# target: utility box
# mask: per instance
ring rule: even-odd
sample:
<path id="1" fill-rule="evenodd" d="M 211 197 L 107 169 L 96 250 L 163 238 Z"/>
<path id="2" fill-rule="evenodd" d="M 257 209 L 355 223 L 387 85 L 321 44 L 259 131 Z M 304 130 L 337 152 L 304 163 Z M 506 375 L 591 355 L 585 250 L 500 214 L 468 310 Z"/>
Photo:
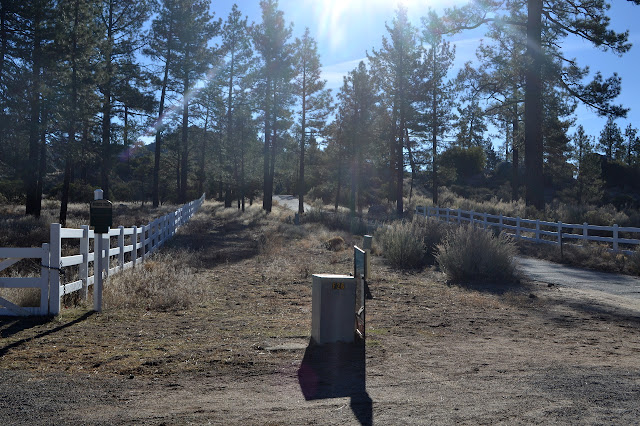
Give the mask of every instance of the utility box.
<path id="1" fill-rule="evenodd" d="M 312 276 L 312 340 L 317 344 L 321 344 L 337 342 L 353 342 L 355 329 L 355 310 L 356 282 L 354 277 L 346 275 L 319 274 Z"/>

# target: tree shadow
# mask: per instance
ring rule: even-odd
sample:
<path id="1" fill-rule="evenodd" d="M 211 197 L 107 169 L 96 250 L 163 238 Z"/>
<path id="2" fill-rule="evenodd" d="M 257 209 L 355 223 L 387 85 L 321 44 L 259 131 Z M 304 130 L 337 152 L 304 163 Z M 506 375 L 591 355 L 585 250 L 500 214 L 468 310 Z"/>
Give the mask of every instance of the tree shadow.
<path id="1" fill-rule="evenodd" d="M 9 350 L 16 348 L 30 341 L 44 337 L 57 332 L 86 320 L 96 313 L 95 311 L 90 311 L 77 318 L 74 320 L 49 330 L 44 331 L 33 336 L 19 340 L 0 348 L 0 358 L 4 356 Z M 23 319 L 18 319 L 0 332 L 0 335 L 4 338 L 9 337 L 20 332 L 36 326 L 44 324 L 52 320 L 53 317 L 28 317 Z"/>
<path id="2" fill-rule="evenodd" d="M 366 390 L 366 368 L 365 345 L 364 340 L 357 338 L 354 343 L 331 343 L 318 345 L 311 341 L 306 350 L 298 372 L 299 384 L 306 401 L 313 400 L 346 397 L 351 397 L 350 407 L 361 425 L 373 425 L 372 401 Z"/>

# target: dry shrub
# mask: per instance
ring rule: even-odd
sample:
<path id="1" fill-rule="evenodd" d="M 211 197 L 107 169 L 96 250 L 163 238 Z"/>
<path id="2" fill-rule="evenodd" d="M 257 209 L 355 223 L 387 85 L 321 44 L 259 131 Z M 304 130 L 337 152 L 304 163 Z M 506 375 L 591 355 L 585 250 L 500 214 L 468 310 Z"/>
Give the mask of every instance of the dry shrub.
<path id="1" fill-rule="evenodd" d="M 188 308 L 202 299 L 204 291 L 204 285 L 192 269 L 185 265 L 189 263 L 187 258 L 194 255 L 185 251 L 168 251 L 155 254 L 143 264 L 125 272 L 113 275 L 105 283 L 103 296 L 105 307 L 110 308 L 144 308 L 148 310 L 168 310 Z"/>
<path id="2" fill-rule="evenodd" d="M 640 275 L 640 248 L 637 248 L 632 254 L 628 256 L 627 263 L 627 267 L 629 272 L 635 275 Z"/>
<path id="3" fill-rule="evenodd" d="M 436 260 L 450 281 L 456 282 L 471 281 L 496 282 L 516 282 L 516 269 L 514 261 L 515 247 L 512 241 L 502 233 L 498 238 L 485 230 L 468 225 L 453 228 L 447 235 L 443 243 L 438 245 L 437 249 Z"/>
<path id="4" fill-rule="evenodd" d="M 435 246 L 440 243 L 448 226 L 436 220 L 416 217 L 411 221 L 396 222 L 386 227 L 382 227 L 377 231 L 375 240 L 379 241 L 384 255 L 393 267 L 403 269 L 419 268 L 433 262 Z"/>
<path id="5" fill-rule="evenodd" d="M 346 244 L 344 239 L 340 236 L 335 236 L 330 238 L 323 243 L 323 247 L 331 251 L 337 252 L 345 249 Z"/>

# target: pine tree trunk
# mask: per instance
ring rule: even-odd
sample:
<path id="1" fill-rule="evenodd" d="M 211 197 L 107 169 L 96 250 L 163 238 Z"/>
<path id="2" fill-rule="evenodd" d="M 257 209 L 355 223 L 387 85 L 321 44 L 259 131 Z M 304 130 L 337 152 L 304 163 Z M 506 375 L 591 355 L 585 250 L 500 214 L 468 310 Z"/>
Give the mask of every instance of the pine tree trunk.
<path id="1" fill-rule="evenodd" d="M 181 144 L 182 153 L 181 164 L 181 184 L 179 192 L 179 203 L 182 204 L 187 203 L 188 156 L 189 151 L 188 146 L 188 131 L 189 109 L 189 99 L 188 95 L 190 80 L 188 71 L 186 71 L 184 82 L 183 107 Z M 189 57 L 189 53 L 187 51 L 185 60 L 188 64 Z"/>
<path id="2" fill-rule="evenodd" d="M 105 58 L 105 79 L 103 93 L 102 141 L 103 149 L 102 156 L 101 183 L 104 199 L 110 199 L 109 176 L 111 165 L 111 148 L 110 144 L 111 130 L 111 91 L 113 67 L 112 60 L 113 32 L 113 6 L 110 1 L 109 8 L 109 14 L 107 26 L 107 44 Z"/>
<path id="3" fill-rule="evenodd" d="M 32 69 L 32 84 L 30 100 L 29 147 L 28 161 L 26 169 L 26 214 L 40 217 L 40 210 L 41 200 L 39 200 L 37 175 L 40 146 L 39 145 L 40 113 L 40 95 L 41 73 L 40 67 L 41 47 L 40 25 L 39 16 L 35 16 L 33 25 L 34 30 L 34 41 Z"/>
<path id="4" fill-rule="evenodd" d="M 163 78 L 159 108 L 158 119 L 156 125 L 155 145 L 154 156 L 153 183 L 152 195 L 153 201 L 153 207 L 156 208 L 159 206 L 159 180 L 160 164 L 162 144 L 162 135 L 161 135 L 164 110 L 164 106 L 168 81 L 169 68 L 171 61 L 171 56 L 172 52 L 171 47 L 172 31 L 172 27 L 170 27 L 167 43 L 167 52 L 165 60 L 164 74 Z"/>
<path id="5" fill-rule="evenodd" d="M 526 204 L 533 206 L 540 210 L 544 210 L 543 146 L 542 131 L 542 119 L 543 115 L 542 102 L 542 64 L 543 60 L 541 46 L 542 22 L 542 0 L 528 0 L 527 5 L 528 12 L 527 29 L 527 35 L 528 43 L 527 52 L 530 62 L 526 68 L 525 79 L 526 83 L 525 88 L 525 162 L 526 184 Z"/>
<path id="6" fill-rule="evenodd" d="M 271 210 L 271 195 L 269 192 L 269 180 L 270 160 L 271 130 L 270 122 L 272 113 L 271 108 L 271 96 L 272 84 L 270 79 L 267 79 L 266 86 L 267 84 L 266 103 L 264 112 L 265 128 L 264 136 L 265 140 L 263 150 L 263 210 L 270 212 Z"/>

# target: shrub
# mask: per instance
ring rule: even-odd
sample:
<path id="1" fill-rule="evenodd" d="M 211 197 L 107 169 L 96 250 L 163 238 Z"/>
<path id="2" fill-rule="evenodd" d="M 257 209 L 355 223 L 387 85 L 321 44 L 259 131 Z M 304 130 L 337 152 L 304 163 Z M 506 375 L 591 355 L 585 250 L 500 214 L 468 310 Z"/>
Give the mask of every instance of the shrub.
<path id="1" fill-rule="evenodd" d="M 385 228 L 381 228 L 377 233 L 376 239 L 380 241 L 384 255 L 393 267 L 404 269 L 417 268 L 422 267 L 433 261 L 435 247 L 442 239 L 445 233 L 446 225 L 436 220 L 415 217 L 412 221 L 408 221 L 396 222 Z"/>
<path id="2" fill-rule="evenodd" d="M 628 263 L 627 267 L 630 273 L 634 274 L 635 275 L 640 275 L 640 248 L 637 248 L 628 258 Z"/>
<path id="3" fill-rule="evenodd" d="M 506 282 L 516 281 L 516 270 L 513 258 L 515 253 L 515 246 L 511 240 L 503 234 L 497 237 L 483 229 L 467 225 L 456 227 L 445 236 L 444 242 L 437 247 L 436 260 L 449 279 L 454 282 L 471 281 Z"/>
<path id="4" fill-rule="evenodd" d="M 351 213 L 342 211 L 334 212 L 328 211 L 315 208 L 311 208 L 303 215 L 303 223 L 320 223 L 331 229 L 347 231 L 357 235 L 364 235 L 368 233 L 369 227 L 366 221 L 358 217 L 351 217 Z"/>

